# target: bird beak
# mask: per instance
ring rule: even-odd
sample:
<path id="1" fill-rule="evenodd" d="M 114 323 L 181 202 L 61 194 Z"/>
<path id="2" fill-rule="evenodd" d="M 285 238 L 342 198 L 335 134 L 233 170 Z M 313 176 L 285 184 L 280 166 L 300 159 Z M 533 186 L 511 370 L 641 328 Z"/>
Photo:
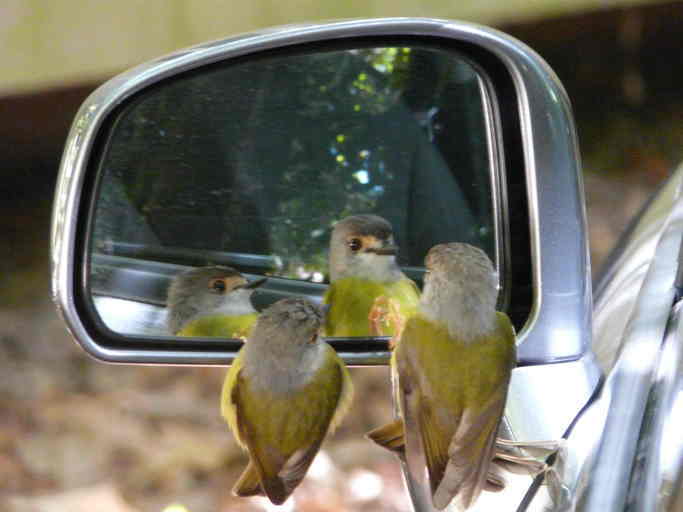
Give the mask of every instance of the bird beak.
<path id="1" fill-rule="evenodd" d="M 265 277 L 263 278 L 257 279 L 242 285 L 241 285 L 235 288 L 239 289 L 254 289 L 259 287 L 265 283 L 265 282 L 269 279 Z"/>
<path id="2" fill-rule="evenodd" d="M 381 248 L 371 250 L 376 254 L 379 255 L 394 255 L 394 256 L 398 254 L 398 246 L 394 245 L 388 245 Z"/>

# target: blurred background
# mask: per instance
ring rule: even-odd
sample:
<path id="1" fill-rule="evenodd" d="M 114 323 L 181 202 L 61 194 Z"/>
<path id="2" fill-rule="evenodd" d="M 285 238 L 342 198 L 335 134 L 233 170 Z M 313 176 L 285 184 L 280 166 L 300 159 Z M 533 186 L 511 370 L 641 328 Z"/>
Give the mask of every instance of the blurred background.
<path id="1" fill-rule="evenodd" d="M 680 92 L 683 3 L 595 0 L 484 1 L 396 0 L 278 2 L 271 0 L 233 3 L 213 1 L 168 0 L 104 2 L 3 0 L 0 11 L 0 157 L 2 161 L 0 275 L 0 509 L 14 512 L 95 510 L 119 512 L 146 511 L 182 512 L 268 510 L 262 501 L 232 499 L 229 490 L 246 462 L 218 415 L 218 399 L 224 368 L 115 367 L 92 361 L 70 340 L 49 299 L 48 240 L 51 201 L 63 143 L 78 106 L 97 85 L 128 67 L 182 47 L 270 25 L 344 17 L 423 16 L 471 20 L 500 28 L 527 43 L 545 58 L 563 81 L 573 102 L 582 151 L 594 275 L 629 219 L 683 158 L 683 97 Z M 362 433 L 392 416 L 385 368 L 353 370 L 358 396 L 350 415 L 321 455 L 288 509 L 306 511 L 409 510 L 395 460 L 361 439 Z"/>

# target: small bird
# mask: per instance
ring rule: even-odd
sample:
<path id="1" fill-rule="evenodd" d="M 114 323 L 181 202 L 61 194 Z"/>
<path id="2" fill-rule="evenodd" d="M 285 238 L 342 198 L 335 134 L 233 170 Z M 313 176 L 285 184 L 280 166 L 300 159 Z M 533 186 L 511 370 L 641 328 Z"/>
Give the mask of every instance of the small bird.
<path id="1" fill-rule="evenodd" d="M 495 453 L 497 431 L 503 414 L 511 372 L 516 362 L 515 334 L 513 326 L 505 314 L 495 310 L 497 295 L 497 275 L 490 260 L 482 250 L 464 243 L 448 243 L 434 246 L 425 257 L 427 272 L 418 312 L 407 320 L 393 351 L 391 367 L 398 384 L 396 389 L 401 419 L 372 431 L 366 435 L 381 446 L 399 453 L 420 450 L 426 462 L 434 507 L 442 510 L 454 499 L 460 510 L 465 510 L 475 502 L 482 489 L 499 488 L 503 485 L 490 466 Z M 404 429 L 414 429 L 418 434 L 411 444 L 411 436 L 404 437 Z"/>
<path id="2" fill-rule="evenodd" d="M 280 300 L 262 312 L 250 337 L 238 354 L 226 376 L 221 395 L 222 414 L 240 445 L 249 452 L 250 462 L 233 489 L 234 494 L 243 497 L 265 494 L 274 505 L 282 504 L 302 480 L 327 434 L 332 432 L 346 413 L 352 400 L 353 390 L 348 370 L 334 350 L 319 337 L 324 318 L 320 309 L 305 299 L 293 297 Z"/>
<path id="3" fill-rule="evenodd" d="M 225 266 L 207 266 L 192 269 L 174 276 L 169 287 L 167 295 L 167 306 L 168 310 L 167 325 L 170 333 L 177 336 L 200 337 L 244 338 L 248 336 L 258 317 L 258 313 L 251 304 L 250 297 L 255 289 L 263 284 L 268 279 L 264 278 L 249 282 L 235 269 Z"/>
<path id="4" fill-rule="evenodd" d="M 388 306 L 398 308 L 403 316 L 407 317 L 417 310 L 419 291 L 415 283 L 404 275 L 396 261 L 398 249 L 394 242 L 392 226 L 387 220 L 376 215 L 362 214 L 347 217 L 335 224 L 330 243 L 330 283 L 322 302 L 330 306 L 327 318 L 325 335 L 332 337 L 356 337 L 394 334 L 395 326 L 390 318 L 381 311 Z"/>

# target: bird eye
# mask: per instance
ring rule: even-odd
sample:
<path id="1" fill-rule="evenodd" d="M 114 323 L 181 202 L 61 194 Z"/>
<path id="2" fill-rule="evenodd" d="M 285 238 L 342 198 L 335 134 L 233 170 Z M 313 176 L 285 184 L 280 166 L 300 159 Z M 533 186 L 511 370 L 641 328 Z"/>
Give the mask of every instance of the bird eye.
<path id="1" fill-rule="evenodd" d="M 221 279 L 212 279 L 209 284 L 209 288 L 214 291 L 219 293 L 223 293 L 226 289 L 226 285 L 224 281 Z"/>
<path id="2" fill-rule="evenodd" d="M 362 248 L 362 242 L 360 239 L 356 238 L 351 238 L 347 243 L 349 248 L 354 252 L 356 252 Z"/>

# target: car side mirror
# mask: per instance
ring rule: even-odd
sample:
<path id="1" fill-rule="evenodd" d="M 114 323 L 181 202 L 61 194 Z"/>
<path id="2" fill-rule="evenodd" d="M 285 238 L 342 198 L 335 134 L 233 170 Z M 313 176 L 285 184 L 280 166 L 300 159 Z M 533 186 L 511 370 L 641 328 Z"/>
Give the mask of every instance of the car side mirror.
<path id="1" fill-rule="evenodd" d="M 257 300 L 257 308 L 287 294 L 320 299 L 328 281 L 327 248 L 332 223 L 351 213 L 376 213 L 392 221 L 404 271 L 420 285 L 425 252 L 436 243 L 461 240 L 482 247 L 495 262 L 500 278 L 500 309 L 509 312 L 520 334 L 520 362 L 528 364 L 576 359 L 587 350 L 590 328 L 590 291 L 578 154 L 568 102 L 561 86 L 541 60 L 523 45 L 492 30 L 460 23 L 429 20 L 369 20 L 283 28 L 199 46 L 138 67 L 107 82 L 86 100 L 73 124 L 62 163 L 54 212 L 52 249 L 54 297 L 75 338 L 95 358 L 119 362 L 228 363 L 240 346 L 239 341 L 170 339 L 164 328 L 163 311 L 169 279 L 183 268 L 209 264 L 227 264 L 250 276 L 271 276 Z M 386 340 L 333 340 L 348 363 L 377 364 L 387 360 Z"/>
<path id="2" fill-rule="evenodd" d="M 52 280 L 54 300 L 74 339 L 93 357 L 114 363 L 229 365 L 243 343 L 237 338 L 172 336 L 168 330 L 167 295 L 170 281 L 184 270 L 209 265 L 229 265 L 250 281 L 269 278 L 252 297 L 256 310 L 284 296 L 302 295 L 319 302 L 329 284 L 328 247 L 332 225 L 345 216 L 361 213 L 379 214 L 392 223 L 402 271 L 420 286 L 425 252 L 435 243 L 464 241 L 485 249 L 499 273 L 499 308 L 510 316 L 518 332 L 518 369 L 513 373 L 505 425 L 523 440 L 559 438 L 589 397 L 600 375 L 590 348 L 592 304 L 580 162 L 569 101 L 559 81 L 541 58 L 520 42 L 492 29 L 455 21 L 403 19 L 341 21 L 317 25 L 288 26 L 201 45 L 144 64 L 110 80 L 86 99 L 74 122 L 64 151 L 54 206 L 52 234 Z M 379 365 L 389 363 L 388 337 L 328 338 L 348 365 Z M 530 402 L 545 414 L 527 415 Z"/>
<path id="3" fill-rule="evenodd" d="M 117 363 L 229 365 L 243 343 L 239 339 L 173 337 L 166 328 L 166 292 L 173 277 L 190 268 L 215 264 L 233 266 L 249 280 L 269 277 L 252 298 L 257 310 L 283 296 L 302 295 L 319 302 L 329 283 L 328 247 L 331 228 L 340 218 L 359 213 L 377 213 L 392 223 L 402 271 L 421 285 L 424 255 L 433 244 L 457 240 L 484 248 L 498 270 L 500 285 L 499 309 L 508 312 L 518 332 L 518 362 L 508 398 L 507 426 L 523 439 L 559 438 L 590 395 L 599 376 L 591 354 L 591 287 L 579 153 L 569 102 L 561 84 L 541 58 L 520 42 L 492 29 L 455 21 L 404 18 L 348 21 L 283 27 L 204 44 L 143 64 L 108 81 L 85 101 L 74 122 L 64 151 L 54 206 L 51 251 L 54 300 L 73 337 L 92 357 Z M 329 342 L 349 365 L 388 364 L 387 337 L 330 338 Z M 526 415 L 528 402 L 547 415 Z"/>

